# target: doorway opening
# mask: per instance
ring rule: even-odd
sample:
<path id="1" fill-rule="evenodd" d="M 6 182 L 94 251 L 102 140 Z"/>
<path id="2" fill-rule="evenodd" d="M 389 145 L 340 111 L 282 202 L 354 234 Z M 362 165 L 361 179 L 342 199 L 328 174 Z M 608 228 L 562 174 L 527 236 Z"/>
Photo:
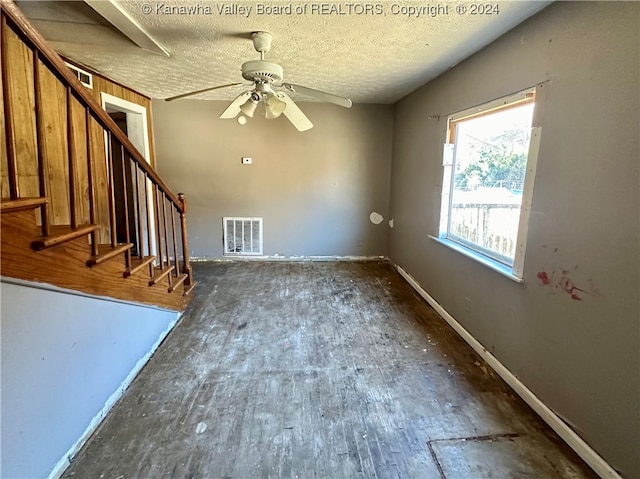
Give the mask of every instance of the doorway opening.
<path id="1" fill-rule="evenodd" d="M 152 183 L 147 178 L 147 202 L 149 209 L 136 208 L 136 201 L 144 202 L 144 195 L 140 198 L 134 198 L 134 192 L 135 174 L 142 175 L 134 165 L 123 165 L 121 148 L 118 142 L 113 142 L 113 174 L 116 220 L 115 226 L 117 243 L 126 243 L 127 217 L 128 219 L 129 242 L 133 243 L 132 254 L 136 256 L 156 255 L 155 218 Z M 142 106 L 105 93 L 101 93 L 102 105 L 105 110 L 149 164 L 150 162 L 150 150 L 147 119 L 147 109 Z M 136 226 L 140 220 L 143 226 L 142 237 L 138 237 L 138 230 Z M 137 218 L 138 213 L 143 217 Z M 149 237 L 149 241 L 144 240 Z"/>
<path id="2" fill-rule="evenodd" d="M 134 182 L 131 168 L 125 168 L 123 164 L 123 153 L 121 145 L 117 142 L 113 142 L 112 147 L 112 151 L 114 190 L 114 205 L 116 212 L 116 237 L 119 244 L 130 242 L 133 244 L 131 252 L 133 256 L 139 256 L 139 242 L 136 225 L 136 209 L 134 201 Z M 117 111 L 110 112 L 107 112 L 121 130 L 127 135 L 127 117 L 126 113 Z M 129 237 L 127 238 L 127 227 L 128 225 Z"/>

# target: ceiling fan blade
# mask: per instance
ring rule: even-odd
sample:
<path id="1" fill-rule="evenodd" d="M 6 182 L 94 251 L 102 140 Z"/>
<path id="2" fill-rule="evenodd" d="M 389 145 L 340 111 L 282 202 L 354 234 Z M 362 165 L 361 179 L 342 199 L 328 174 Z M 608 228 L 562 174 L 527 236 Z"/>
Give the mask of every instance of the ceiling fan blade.
<path id="1" fill-rule="evenodd" d="M 219 89 L 225 88 L 233 86 L 241 85 L 241 83 L 233 83 L 231 84 L 221 85 L 190 92 L 182 94 L 172 97 L 164 99 L 167 101 L 171 101 L 198 94 L 214 90 Z"/>
<path id="2" fill-rule="evenodd" d="M 223 112 L 220 116 L 221 119 L 226 119 L 235 118 L 241 111 L 240 107 L 251 97 L 252 91 L 248 90 L 240 94 Z"/>
<path id="3" fill-rule="evenodd" d="M 294 127 L 300 131 L 305 131 L 310 129 L 314 126 L 307 117 L 286 93 L 282 92 L 277 93 L 278 98 L 285 102 L 287 106 L 282 113 L 290 120 Z"/>
<path id="4" fill-rule="evenodd" d="M 288 90 L 292 92 L 297 92 L 311 96 L 324 101 L 348 108 L 352 107 L 352 100 L 328 93 L 306 87 L 295 85 L 289 83 L 285 83 L 281 85 Z"/>

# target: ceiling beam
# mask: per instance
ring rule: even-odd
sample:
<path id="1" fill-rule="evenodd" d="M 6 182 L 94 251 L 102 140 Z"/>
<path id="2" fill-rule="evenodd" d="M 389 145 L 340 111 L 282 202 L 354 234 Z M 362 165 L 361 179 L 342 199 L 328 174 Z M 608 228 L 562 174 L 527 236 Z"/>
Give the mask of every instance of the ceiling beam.
<path id="1" fill-rule="evenodd" d="M 87 4 L 139 47 L 148 51 L 166 56 L 170 56 L 167 50 L 138 24 L 135 19 L 130 16 L 116 0 L 83 0 Z"/>

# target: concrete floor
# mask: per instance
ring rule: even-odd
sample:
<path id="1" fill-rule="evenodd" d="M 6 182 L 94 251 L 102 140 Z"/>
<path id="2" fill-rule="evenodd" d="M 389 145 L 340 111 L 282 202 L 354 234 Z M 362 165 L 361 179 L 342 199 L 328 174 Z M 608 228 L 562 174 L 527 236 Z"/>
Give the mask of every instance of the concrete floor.
<path id="1" fill-rule="evenodd" d="M 597 477 L 488 367 L 411 288 L 387 262 L 285 263 L 196 263 L 197 295 L 183 318 L 65 473 L 64 478 L 229 478 L 424 479 L 593 478 Z"/>

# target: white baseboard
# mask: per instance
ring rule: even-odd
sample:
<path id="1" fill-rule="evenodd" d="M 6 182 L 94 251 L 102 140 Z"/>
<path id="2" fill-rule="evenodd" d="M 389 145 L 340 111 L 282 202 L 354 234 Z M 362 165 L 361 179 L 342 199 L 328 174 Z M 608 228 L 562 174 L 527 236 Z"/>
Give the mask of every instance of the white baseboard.
<path id="1" fill-rule="evenodd" d="M 176 313 L 178 317 L 170 323 L 165 331 L 161 333 L 158 339 L 152 346 L 149 352 L 139 360 L 131 371 L 118 388 L 107 400 L 104 406 L 92 420 L 82 435 L 63 456 L 50 472 L 48 479 L 59 479 L 70 465 L 73 458 L 80 450 L 95 431 L 115 404 L 122 396 L 126 390 L 165 338 L 173 329 L 183 314 Z"/>
<path id="2" fill-rule="evenodd" d="M 564 421 L 547 406 L 516 376 L 512 373 L 441 306 L 420 285 L 414 278 L 399 266 L 392 263 L 400 274 L 416 291 L 486 362 L 562 439 L 603 479 L 622 479 L 620 475 L 594 450 L 567 425 Z"/>
<path id="3" fill-rule="evenodd" d="M 355 262 L 360 261 L 388 261 L 387 256 L 295 256 L 275 255 L 253 256 L 240 256 L 230 255 L 221 257 L 190 257 L 190 263 L 207 262 L 236 262 L 257 261 L 280 262 L 326 262 L 351 261 Z"/>

